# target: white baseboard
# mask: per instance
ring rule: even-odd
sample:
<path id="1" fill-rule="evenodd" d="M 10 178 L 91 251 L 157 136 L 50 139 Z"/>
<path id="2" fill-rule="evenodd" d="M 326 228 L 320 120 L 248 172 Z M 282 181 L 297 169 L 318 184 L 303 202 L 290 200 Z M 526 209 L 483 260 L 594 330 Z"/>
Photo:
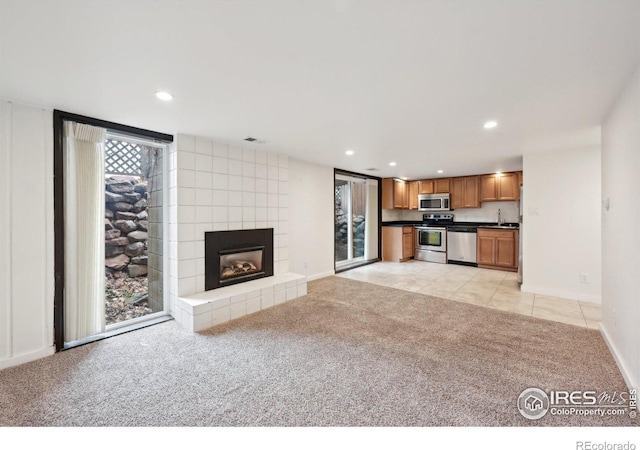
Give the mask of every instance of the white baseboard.
<path id="1" fill-rule="evenodd" d="M 47 348 L 34 352 L 9 358 L 4 360 L 0 361 L 0 370 L 16 366 L 30 362 L 49 356 L 53 355 L 55 352 L 55 348 L 56 347 L 52 346 Z"/>
<path id="2" fill-rule="evenodd" d="M 307 281 L 311 281 L 316 280 L 330 276 L 335 275 L 335 271 L 333 270 L 313 275 L 311 275 L 307 277 Z"/>
<path id="3" fill-rule="evenodd" d="M 601 304 L 601 296 L 599 295 L 582 294 L 569 291 L 555 289 L 551 289 L 537 286 L 533 286 L 523 283 L 521 286 L 521 291 L 523 292 L 541 295 L 561 298 L 579 301 L 588 302 L 596 304 Z"/>
<path id="4" fill-rule="evenodd" d="M 616 346 L 613 342 L 603 323 L 600 323 L 600 332 L 612 355 L 629 389 L 638 389 L 640 385 L 637 380 L 628 368 L 628 367 L 622 358 Z"/>

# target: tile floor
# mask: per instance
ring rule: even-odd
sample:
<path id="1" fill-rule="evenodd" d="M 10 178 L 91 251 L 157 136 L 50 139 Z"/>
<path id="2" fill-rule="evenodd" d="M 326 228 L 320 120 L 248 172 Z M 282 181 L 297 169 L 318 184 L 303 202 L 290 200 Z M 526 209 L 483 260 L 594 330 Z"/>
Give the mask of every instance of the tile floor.
<path id="1" fill-rule="evenodd" d="M 404 263 L 380 262 L 343 272 L 337 276 L 405 290 L 412 291 L 472 304 L 531 316 L 588 328 L 598 329 L 600 320 L 600 305 L 591 303 L 521 292 L 516 273 L 449 264 L 441 264 L 418 261 L 409 261 Z"/>

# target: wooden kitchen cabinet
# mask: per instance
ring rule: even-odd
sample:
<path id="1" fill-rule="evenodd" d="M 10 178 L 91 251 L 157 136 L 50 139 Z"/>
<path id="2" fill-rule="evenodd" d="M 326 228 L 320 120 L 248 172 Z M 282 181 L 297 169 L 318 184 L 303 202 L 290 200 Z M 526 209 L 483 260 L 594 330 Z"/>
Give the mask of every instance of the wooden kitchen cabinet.
<path id="1" fill-rule="evenodd" d="M 434 193 L 450 193 L 450 179 L 448 178 L 442 178 L 440 179 L 435 179 L 434 182 Z"/>
<path id="2" fill-rule="evenodd" d="M 434 180 L 420 180 L 419 183 L 419 194 L 433 194 L 434 192 Z"/>
<path id="3" fill-rule="evenodd" d="M 417 210 L 419 207 L 418 197 L 419 193 L 419 187 L 420 181 L 412 181 L 406 184 L 409 184 L 408 190 L 409 194 L 408 203 L 410 210 Z"/>
<path id="4" fill-rule="evenodd" d="M 478 267 L 498 269 L 512 271 L 518 271 L 518 236 L 519 230 L 512 230 L 492 229 L 478 228 L 477 235 L 477 261 Z"/>
<path id="5" fill-rule="evenodd" d="M 456 177 L 450 179 L 450 204 L 452 209 L 459 208 L 480 208 L 479 193 L 479 176 L 470 176 L 468 177 Z"/>
<path id="6" fill-rule="evenodd" d="M 404 262 L 414 257 L 414 226 L 382 226 L 382 261 Z"/>
<path id="7" fill-rule="evenodd" d="M 514 201 L 519 199 L 519 194 L 520 178 L 518 172 L 511 172 L 513 173 L 493 174 L 484 175 L 480 177 L 480 202 L 491 201 Z"/>
<path id="8" fill-rule="evenodd" d="M 438 179 L 420 180 L 420 194 L 427 194 L 450 193 L 450 178 L 442 178 Z"/>
<path id="9" fill-rule="evenodd" d="M 386 178 L 382 180 L 382 209 L 409 209 L 409 190 L 406 182 L 402 180 L 391 178 Z"/>

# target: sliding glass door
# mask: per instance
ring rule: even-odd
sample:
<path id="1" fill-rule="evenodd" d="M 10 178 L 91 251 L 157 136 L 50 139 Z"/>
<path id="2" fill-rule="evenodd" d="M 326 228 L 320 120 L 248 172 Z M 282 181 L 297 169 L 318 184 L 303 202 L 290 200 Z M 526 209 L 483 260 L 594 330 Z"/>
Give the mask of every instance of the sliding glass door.
<path id="1" fill-rule="evenodd" d="M 170 318 L 166 307 L 163 271 L 167 245 L 164 225 L 167 213 L 163 205 L 167 196 L 164 184 L 166 170 L 165 155 L 170 136 L 55 111 L 55 141 L 56 263 L 55 333 L 57 350 L 62 350 Z"/>
<path id="2" fill-rule="evenodd" d="M 378 180 L 355 176 L 351 174 L 336 172 L 335 177 L 335 264 L 337 269 L 360 263 L 378 258 Z"/>

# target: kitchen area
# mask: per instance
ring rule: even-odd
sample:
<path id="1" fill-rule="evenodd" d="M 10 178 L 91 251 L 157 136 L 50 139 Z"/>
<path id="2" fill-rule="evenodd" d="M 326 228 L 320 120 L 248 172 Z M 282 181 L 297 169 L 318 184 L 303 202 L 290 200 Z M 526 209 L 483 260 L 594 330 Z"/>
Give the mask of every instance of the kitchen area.
<path id="1" fill-rule="evenodd" d="M 441 264 L 452 264 L 514 272 L 518 273 L 518 281 L 522 283 L 521 226 L 522 172 L 509 172 L 460 177 L 408 181 L 392 178 L 382 179 L 382 261 L 401 262 L 417 260 Z"/>

